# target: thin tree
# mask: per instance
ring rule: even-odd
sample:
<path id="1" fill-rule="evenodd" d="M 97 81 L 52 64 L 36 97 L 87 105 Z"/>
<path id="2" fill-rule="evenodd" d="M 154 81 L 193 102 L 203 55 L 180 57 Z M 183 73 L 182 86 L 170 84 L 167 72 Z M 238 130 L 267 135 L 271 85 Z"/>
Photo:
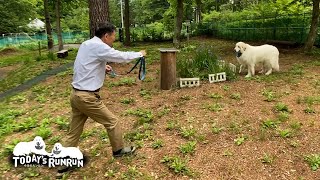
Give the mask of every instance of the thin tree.
<path id="1" fill-rule="evenodd" d="M 124 21 L 125 34 L 125 38 L 124 45 L 129 46 L 130 46 L 130 25 L 129 10 L 129 0 L 125 0 L 124 3 L 125 1 L 125 6 Z"/>
<path id="2" fill-rule="evenodd" d="M 108 0 L 89 0 L 89 11 L 90 29 L 90 37 L 92 38 L 96 29 L 98 24 L 104 22 L 110 21 L 109 15 L 109 11 Z"/>
<path id="3" fill-rule="evenodd" d="M 201 18 L 202 10 L 202 1 L 200 0 L 196 0 L 196 7 L 197 5 L 196 10 L 196 21 L 197 23 L 201 23 L 202 17 Z"/>
<path id="4" fill-rule="evenodd" d="M 60 21 L 61 4 L 61 0 L 56 0 L 55 6 L 56 20 L 56 28 L 58 40 L 59 47 L 59 51 L 63 49 L 63 44 L 62 37 Z"/>
<path id="5" fill-rule="evenodd" d="M 48 44 L 48 49 L 49 51 L 53 51 L 53 40 L 51 28 L 50 18 L 48 6 L 48 0 L 44 0 L 43 3 L 44 1 L 44 7 L 45 19 L 46 29 Z"/>
<path id="6" fill-rule="evenodd" d="M 175 1 L 177 2 L 176 14 L 175 19 L 175 30 L 174 34 L 173 43 L 175 47 L 180 47 L 181 37 L 180 38 L 181 33 L 183 17 L 183 0 L 179 0 Z"/>
<path id="7" fill-rule="evenodd" d="M 311 25 L 307 40 L 304 47 L 305 52 L 309 52 L 311 51 L 317 36 L 317 31 L 319 23 L 319 18 L 320 12 L 319 8 L 320 0 L 313 0 L 313 7 L 312 16 Z"/>

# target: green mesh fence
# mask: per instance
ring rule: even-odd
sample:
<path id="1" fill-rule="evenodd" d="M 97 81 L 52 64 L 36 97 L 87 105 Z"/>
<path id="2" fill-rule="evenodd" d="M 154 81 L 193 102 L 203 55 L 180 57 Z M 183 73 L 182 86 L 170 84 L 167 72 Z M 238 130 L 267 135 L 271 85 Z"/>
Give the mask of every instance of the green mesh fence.
<path id="1" fill-rule="evenodd" d="M 301 44 L 305 42 L 307 38 L 309 32 L 311 17 L 309 14 L 304 14 L 300 15 L 277 16 L 269 17 L 256 17 L 255 19 L 233 20 L 228 21 L 218 20 L 209 22 L 205 22 L 197 25 L 194 25 L 197 30 L 193 35 L 207 35 L 227 39 L 241 41 L 257 41 L 272 40 L 289 41 Z M 315 45 L 320 45 L 320 28 L 318 28 L 318 34 L 316 40 Z"/>
<path id="2" fill-rule="evenodd" d="M 46 33 L 6 33 L 8 34 L 3 34 L 0 38 L 0 47 L 11 46 L 19 45 L 37 42 L 40 41 L 46 41 L 47 37 Z M 62 38 L 64 43 L 80 43 L 89 38 L 89 34 L 88 32 L 84 32 L 78 31 L 80 32 L 73 31 L 75 32 L 63 32 L 62 34 Z M 53 36 L 55 45 L 59 41 L 57 40 L 57 36 L 54 32 Z"/>
<path id="3" fill-rule="evenodd" d="M 185 23 L 183 24 L 181 34 L 183 38 L 187 37 L 188 32 L 190 36 L 207 35 L 220 38 L 239 41 L 257 41 L 274 40 L 289 41 L 301 44 L 306 41 L 309 31 L 311 20 L 311 14 L 301 14 L 299 15 L 273 16 L 257 17 L 250 19 L 235 20 L 235 19 L 224 20 L 224 18 L 220 18 L 214 21 L 199 23 L 201 24 L 191 23 L 187 33 L 187 29 Z M 172 40 L 173 35 L 173 31 L 167 31 L 163 28 L 156 27 L 152 28 L 144 27 L 136 27 L 130 29 L 131 37 L 131 41 L 135 42 L 136 41 L 163 41 Z M 38 41 L 46 41 L 47 37 L 45 33 L 39 34 L 7 33 L 9 34 L 3 34 L 0 38 L 0 47 L 11 45 L 16 45 Z M 89 38 L 89 32 L 77 32 L 63 32 L 63 39 L 64 43 L 80 43 Z M 319 26 L 317 37 L 315 43 L 316 46 L 320 46 L 320 28 Z M 57 38 L 54 33 L 54 41 L 57 45 Z M 119 39 L 119 33 L 117 33 L 117 39 Z"/>

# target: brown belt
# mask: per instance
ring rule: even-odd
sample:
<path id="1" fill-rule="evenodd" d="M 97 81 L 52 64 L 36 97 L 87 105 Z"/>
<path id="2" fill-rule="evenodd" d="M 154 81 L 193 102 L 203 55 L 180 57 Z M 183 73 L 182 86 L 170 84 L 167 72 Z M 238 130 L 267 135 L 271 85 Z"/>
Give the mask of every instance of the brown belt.
<path id="1" fill-rule="evenodd" d="M 74 90 L 78 91 L 91 92 L 99 92 L 100 90 L 100 88 L 96 90 L 91 90 L 93 91 L 89 90 L 81 90 L 73 87 Z"/>

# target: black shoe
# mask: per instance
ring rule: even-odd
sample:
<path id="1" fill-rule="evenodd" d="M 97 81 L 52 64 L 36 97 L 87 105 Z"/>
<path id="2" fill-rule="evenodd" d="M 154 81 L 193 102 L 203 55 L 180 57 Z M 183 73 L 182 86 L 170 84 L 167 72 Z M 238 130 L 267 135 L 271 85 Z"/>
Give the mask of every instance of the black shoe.
<path id="1" fill-rule="evenodd" d="M 115 152 L 113 152 L 113 156 L 116 157 L 121 157 L 126 155 L 130 155 L 134 153 L 136 149 L 136 147 L 132 146 L 130 147 L 125 147 Z"/>

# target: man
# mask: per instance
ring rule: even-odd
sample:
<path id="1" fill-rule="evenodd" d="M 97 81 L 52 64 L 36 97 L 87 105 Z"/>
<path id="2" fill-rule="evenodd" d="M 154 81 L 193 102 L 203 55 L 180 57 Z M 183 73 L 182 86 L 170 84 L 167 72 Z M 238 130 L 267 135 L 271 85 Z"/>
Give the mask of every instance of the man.
<path id="1" fill-rule="evenodd" d="M 112 45 L 115 40 L 116 34 L 115 26 L 110 23 L 103 23 L 98 25 L 98 27 L 93 38 L 82 43 L 78 51 L 74 65 L 74 72 L 72 84 L 73 90 L 70 99 L 72 110 L 72 118 L 64 146 L 67 147 L 77 147 L 80 136 L 82 133 L 84 125 L 88 117 L 101 124 L 106 128 L 111 145 L 114 157 L 119 157 L 124 155 L 131 154 L 135 151 L 135 147 L 124 147 L 123 139 L 120 125 L 118 122 L 118 118 L 111 112 L 108 109 L 100 99 L 99 91 L 103 84 L 106 71 L 112 70 L 111 66 L 105 64 L 108 62 L 115 62 L 119 63 L 123 62 L 127 62 L 146 55 L 146 51 L 142 50 L 139 52 L 123 52 L 113 49 Z M 61 173 L 67 169 L 57 171 Z"/>

